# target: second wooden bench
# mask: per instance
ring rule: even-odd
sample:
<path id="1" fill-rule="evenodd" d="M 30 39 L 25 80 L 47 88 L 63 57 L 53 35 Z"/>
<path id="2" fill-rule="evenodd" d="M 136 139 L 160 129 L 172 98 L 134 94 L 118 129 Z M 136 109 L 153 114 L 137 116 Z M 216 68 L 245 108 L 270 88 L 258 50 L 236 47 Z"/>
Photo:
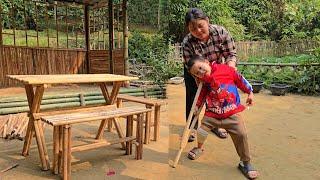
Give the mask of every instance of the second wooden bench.
<path id="1" fill-rule="evenodd" d="M 149 109 L 154 109 L 154 120 L 153 125 L 154 129 L 154 133 L 153 135 L 154 141 L 157 141 L 160 137 L 160 109 L 161 105 L 166 104 L 162 101 L 161 101 L 153 99 L 147 99 L 147 98 L 131 96 L 132 95 L 119 94 L 117 98 L 117 105 L 118 107 L 122 107 L 123 101 L 133 102 L 143 104 Z M 146 118 L 145 125 L 145 134 L 144 143 L 147 144 L 149 143 L 150 139 L 150 130 L 152 125 L 151 120 L 151 116 L 147 116 Z"/>

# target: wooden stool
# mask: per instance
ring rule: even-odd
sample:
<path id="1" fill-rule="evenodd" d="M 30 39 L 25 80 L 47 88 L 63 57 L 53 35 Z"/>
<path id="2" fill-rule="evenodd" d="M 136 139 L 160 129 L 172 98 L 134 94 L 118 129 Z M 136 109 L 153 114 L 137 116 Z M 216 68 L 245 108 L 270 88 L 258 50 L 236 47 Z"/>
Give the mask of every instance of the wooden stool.
<path id="1" fill-rule="evenodd" d="M 145 120 L 145 132 L 144 143 L 147 144 L 150 142 L 150 132 L 151 126 L 155 127 L 154 128 L 154 133 L 153 138 L 154 136 L 154 141 L 157 141 L 160 137 L 160 107 L 165 103 L 162 101 L 151 99 L 149 99 L 141 97 L 137 97 L 123 94 L 119 94 L 117 98 L 117 107 L 122 107 L 122 102 L 125 101 L 138 103 L 143 104 L 145 104 L 146 108 L 150 109 L 154 109 L 154 123 L 152 124 L 151 121 L 151 114 L 150 117 L 147 113 Z M 111 128 L 109 127 L 108 127 L 109 129 Z"/>

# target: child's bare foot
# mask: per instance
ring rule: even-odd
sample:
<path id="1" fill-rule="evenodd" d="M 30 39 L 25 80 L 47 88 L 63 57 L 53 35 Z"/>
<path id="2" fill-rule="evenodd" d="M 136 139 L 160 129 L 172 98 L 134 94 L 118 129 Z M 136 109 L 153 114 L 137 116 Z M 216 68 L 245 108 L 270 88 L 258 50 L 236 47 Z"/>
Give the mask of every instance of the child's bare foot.
<path id="1" fill-rule="evenodd" d="M 252 165 L 249 163 L 250 164 L 245 164 L 242 162 L 240 162 L 238 166 L 238 168 L 242 173 L 243 175 L 249 179 L 256 179 L 259 175 L 258 171 L 254 169 Z"/>

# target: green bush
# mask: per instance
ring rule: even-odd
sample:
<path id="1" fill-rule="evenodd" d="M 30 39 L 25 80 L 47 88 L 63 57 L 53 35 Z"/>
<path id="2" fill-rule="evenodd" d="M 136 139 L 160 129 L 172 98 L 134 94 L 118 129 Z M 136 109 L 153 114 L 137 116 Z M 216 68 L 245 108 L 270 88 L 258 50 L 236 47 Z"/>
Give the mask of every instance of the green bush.
<path id="1" fill-rule="evenodd" d="M 294 67 L 290 66 L 283 67 L 275 66 L 270 67 L 264 66 L 238 66 L 238 70 L 243 74 L 246 79 L 263 80 L 267 88 L 273 82 L 283 83 L 287 84 L 291 86 L 291 91 L 297 93 L 312 95 L 320 95 L 320 86 L 319 88 L 320 80 L 320 66 L 311 66 L 311 63 L 320 63 L 320 58 L 316 55 L 300 55 L 298 56 L 289 56 L 280 58 L 272 57 L 268 57 L 260 59 L 260 62 L 257 58 L 253 58 L 248 61 L 255 62 L 283 63 L 294 63 L 294 62 L 304 66 L 298 66 Z"/>
<path id="2" fill-rule="evenodd" d="M 172 53 L 173 49 L 165 40 L 162 35 L 145 35 L 138 31 L 134 31 L 129 38 L 129 59 L 136 59 L 138 63 L 144 63 L 149 66 L 151 66 L 155 69 L 144 78 L 148 80 L 152 80 L 156 83 L 161 85 L 165 83 L 169 78 L 182 74 L 182 67 L 183 69 L 182 63 L 174 60 L 169 60 L 169 54 Z"/>

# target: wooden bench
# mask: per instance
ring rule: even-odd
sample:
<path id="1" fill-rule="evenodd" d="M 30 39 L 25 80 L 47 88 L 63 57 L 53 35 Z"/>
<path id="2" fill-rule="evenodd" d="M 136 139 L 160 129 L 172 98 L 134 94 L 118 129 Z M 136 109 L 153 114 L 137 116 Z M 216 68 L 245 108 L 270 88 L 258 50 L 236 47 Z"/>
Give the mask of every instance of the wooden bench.
<path id="1" fill-rule="evenodd" d="M 151 123 L 151 116 L 146 117 L 145 120 L 145 132 L 144 143 L 147 144 L 150 142 L 150 131 L 152 124 L 154 128 L 154 141 L 157 141 L 160 137 L 160 107 L 165 103 L 162 101 L 151 99 L 149 99 L 141 97 L 137 97 L 123 94 L 119 94 L 117 97 L 117 107 L 122 107 L 122 102 L 125 101 L 133 102 L 143 104 L 145 104 L 146 108 L 150 109 L 154 108 L 154 121 L 155 122 Z"/>
<path id="2" fill-rule="evenodd" d="M 83 151 L 119 143 L 126 143 L 126 154 L 132 154 L 132 143 L 136 144 L 136 150 L 135 159 L 142 159 L 143 147 L 143 120 L 144 114 L 151 114 L 152 110 L 144 107 L 132 107 L 118 108 L 114 105 L 109 105 L 107 106 L 102 106 L 89 108 L 85 108 L 80 110 L 71 110 L 63 112 L 51 112 L 34 114 L 34 117 L 39 118 L 46 123 L 51 125 L 54 127 L 53 136 L 53 173 L 56 174 L 63 172 L 63 179 L 70 179 L 71 173 L 71 152 Z M 119 139 L 111 141 L 103 140 L 97 140 L 93 143 L 74 147 L 72 147 L 71 132 L 71 125 L 74 124 L 99 120 L 113 120 L 120 117 L 127 117 L 126 126 L 126 137 L 120 137 Z M 133 134 L 133 115 L 137 116 L 136 135 L 134 138 Z"/>

